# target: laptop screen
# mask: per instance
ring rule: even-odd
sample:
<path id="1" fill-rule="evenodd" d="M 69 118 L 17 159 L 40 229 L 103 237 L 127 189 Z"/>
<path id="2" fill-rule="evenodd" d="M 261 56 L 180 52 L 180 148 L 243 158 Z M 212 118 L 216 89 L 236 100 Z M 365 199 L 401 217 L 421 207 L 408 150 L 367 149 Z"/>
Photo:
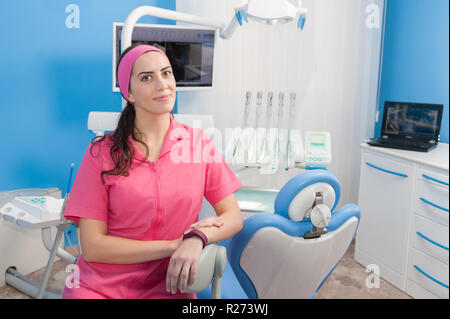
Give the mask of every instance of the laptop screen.
<path id="1" fill-rule="evenodd" d="M 439 137 L 442 118 L 443 105 L 395 102 L 386 102 L 385 105 L 383 120 L 382 135 L 411 136 L 428 139 L 436 139 Z"/>

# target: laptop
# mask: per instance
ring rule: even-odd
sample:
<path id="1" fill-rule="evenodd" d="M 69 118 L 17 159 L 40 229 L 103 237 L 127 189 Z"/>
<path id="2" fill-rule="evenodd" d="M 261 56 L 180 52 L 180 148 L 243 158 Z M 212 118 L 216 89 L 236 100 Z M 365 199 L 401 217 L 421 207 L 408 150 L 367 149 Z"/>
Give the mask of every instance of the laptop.
<path id="1" fill-rule="evenodd" d="M 386 101 L 383 113 L 383 119 L 380 138 L 370 139 L 367 143 L 372 146 L 383 147 L 423 152 L 428 152 L 437 146 L 439 142 L 443 110 L 443 104 L 431 104 L 398 102 L 394 102 Z"/>

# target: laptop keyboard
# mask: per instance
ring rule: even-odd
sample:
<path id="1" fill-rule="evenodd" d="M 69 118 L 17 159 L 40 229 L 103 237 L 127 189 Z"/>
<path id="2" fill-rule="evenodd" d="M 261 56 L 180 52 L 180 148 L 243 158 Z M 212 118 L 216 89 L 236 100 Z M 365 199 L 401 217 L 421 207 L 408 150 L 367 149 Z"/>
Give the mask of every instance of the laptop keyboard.
<path id="1" fill-rule="evenodd" d="M 426 147 L 425 142 L 421 141 L 404 140 L 402 141 L 397 142 L 387 141 L 382 141 L 382 143 L 392 144 L 401 145 L 409 146 L 414 147 Z"/>
<path id="2" fill-rule="evenodd" d="M 430 148 L 428 141 L 408 140 L 395 141 L 389 140 L 378 139 L 374 141 L 375 143 L 368 143 L 376 146 L 377 143 L 378 145 L 388 147 L 402 149 L 408 149 L 415 150 L 413 149 L 422 150 L 426 150 Z"/>

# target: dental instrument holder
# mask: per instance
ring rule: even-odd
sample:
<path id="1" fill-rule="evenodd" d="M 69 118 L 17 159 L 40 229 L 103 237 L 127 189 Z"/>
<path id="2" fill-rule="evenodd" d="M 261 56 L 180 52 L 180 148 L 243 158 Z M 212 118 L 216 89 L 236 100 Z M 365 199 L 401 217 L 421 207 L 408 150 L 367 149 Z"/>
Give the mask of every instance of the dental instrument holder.
<path id="1" fill-rule="evenodd" d="M 273 99 L 273 92 L 269 91 L 267 95 L 266 124 L 265 130 L 262 142 L 262 148 L 260 156 L 257 158 L 256 165 L 249 165 L 247 164 L 243 167 L 236 170 L 235 173 L 239 174 L 239 173 L 248 169 L 261 169 L 263 164 L 272 164 L 278 167 L 279 158 L 281 149 L 280 136 L 281 122 L 283 117 L 284 105 L 284 92 L 279 92 L 279 105 L 277 129 L 277 134 L 275 142 L 275 147 L 276 151 L 274 155 L 275 159 L 271 159 L 269 163 L 267 159 L 268 153 L 269 141 L 268 137 L 272 113 Z M 288 172 L 289 168 L 302 169 L 307 169 L 306 163 L 303 160 L 299 161 L 295 160 L 292 166 L 290 156 L 293 150 L 292 139 L 292 122 L 295 117 L 296 99 L 296 93 L 291 91 L 287 134 L 286 157 L 286 165 L 285 170 Z M 242 134 L 247 126 L 249 110 L 251 103 L 251 91 L 246 91 L 246 106 L 244 110 L 244 118 L 241 130 L 234 146 L 233 159 L 233 164 L 237 150 L 241 146 Z M 258 110 L 258 105 L 262 104 L 263 92 L 257 92 L 257 105 L 255 125 L 255 131 L 259 121 L 261 110 Z M 259 104 L 259 98 L 261 98 L 261 102 Z M 272 167 L 273 171 L 276 167 Z"/>

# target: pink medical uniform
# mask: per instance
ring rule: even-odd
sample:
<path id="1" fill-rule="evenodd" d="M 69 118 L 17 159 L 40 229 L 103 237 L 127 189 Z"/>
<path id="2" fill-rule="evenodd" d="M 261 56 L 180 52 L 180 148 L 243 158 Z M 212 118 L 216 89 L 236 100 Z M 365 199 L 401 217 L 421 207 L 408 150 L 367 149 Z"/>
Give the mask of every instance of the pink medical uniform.
<path id="1" fill-rule="evenodd" d="M 103 141 L 93 146 L 92 155 L 88 146 L 78 172 L 63 216 L 78 223 L 80 217 L 98 220 L 107 222 L 108 235 L 144 241 L 163 240 L 173 240 L 179 238 L 190 225 L 198 221 L 198 216 L 204 196 L 213 206 L 243 186 L 205 132 L 179 123 L 170 116 L 170 126 L 158 159 L 154 163 L 147 160 L 130 137 L 135 153 L 128 176 L 103 175 L 106 183 L 102 183 L 100 173 L 114 167 L 109 151 L 112 143 L 108 138 L 110 132 Z M 78 273 L 74 272 L 71 277 L 74 281 L 78 276 L 79 288 L 73 282 L 64 289 L 63 298 L 197 298 L 194 293 L 177 293 L 173 295 L 166 291 L 166 275 L 170 258 L 134 264 L 111 264 L 86 262 L 81 254 L 77 262 Z"/>

